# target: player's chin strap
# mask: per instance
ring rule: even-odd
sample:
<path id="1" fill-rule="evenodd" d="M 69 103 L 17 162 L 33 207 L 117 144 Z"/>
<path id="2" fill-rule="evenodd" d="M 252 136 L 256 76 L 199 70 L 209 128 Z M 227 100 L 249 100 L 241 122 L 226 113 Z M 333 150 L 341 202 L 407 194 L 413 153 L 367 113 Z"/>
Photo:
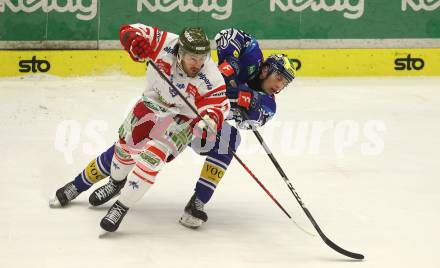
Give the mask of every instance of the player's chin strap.
<path id="1" fill-rule="evenodd" d="M 324 234 L 299 196 L 275 159 L 271 153 L 270 155 L 271 159 L 284 179 L 293 194 L 303 210 L 322 239 L 327 245 L 336 251 L 345 256 L 360 260 L 365 259 L 363 255 L 356 253 L 350 252 L 340 247 L 333 242 L 328 238 Z M 256 182 L 276 204 L 285 214 L 285 215 L 291 219 L 291 216 L 273 196 L 260 181 L 235 153 L 229 146 L 227 146 L 228 150 L 233 154 L 233 156 Z M 149 60 L 148 62 L 167 83 L 179 96 L 197 116 L 200 120 L 204 120 L 198 112 L 197 110 L 183 95 L 169 80 L 155 64 L 153 61 Z M 261 139 L 260 143 L 270 152 L 269 148 L 265 144 L 260 135 L 259 135 Z M 224 144 L 220 138 L 218 138 L 220 143 Z M 213 131 L 212 127 L 209 126 L 210 130 Z"/>

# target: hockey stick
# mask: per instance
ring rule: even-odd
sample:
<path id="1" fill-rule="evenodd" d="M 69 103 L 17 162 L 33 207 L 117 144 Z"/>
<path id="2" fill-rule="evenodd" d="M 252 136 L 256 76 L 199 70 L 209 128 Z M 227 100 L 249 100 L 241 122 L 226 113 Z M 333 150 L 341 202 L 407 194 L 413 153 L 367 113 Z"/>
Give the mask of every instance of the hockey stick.
<path id="1" fill-rule="evenodd" d="M 341 254 L 351 258 L 361 260 L 365 257 L 361 254 L 348 251 L 340 247 L 330 240 L 323 232 L 311 214 L 298 194 L 290 181 L 271 151 L 256 128 L 253 125 L 252 128 L 253 132 L 260 143 L 266 152 L 268 156 L 284 180 L 286 184 L 294 196 L 305 213 L 320 236 L 325 243 L 330 247 Z M 241 110 L 240 111 L 243 117 L 247 120 L 249 120 L 246 113 Z"/>
<path id="2" fill-rule="evenodd" d="M 234 157 L 241 165 L 250 175 L 265 192 L 279 208 L 283 211 L 285 215 L 295 223 L 300 229 L 309 234 L 314 235 L 312 234 L 300 226 L 295 222 L 291 216 L 278 201 L 270 192 L 260 181 L 235 153 L 231 148 L 227 145 L 228 150 L 232 153 Z M 205 121 L 201 116 L 197 110 L 183 95 L 176 87 L 175 85 L 170 82 L 170 81 L 162 72 L 152 60 L 148 60 L 148 64 L 152 66 L 165 82 L 171 87 L 196 115 L 200 120 Z M 215 132 L 209 124 L 205 124 L 211 129 L 209 130 Z M 221 139 L 217 137 L 220 143 L 224 144 Z"/>

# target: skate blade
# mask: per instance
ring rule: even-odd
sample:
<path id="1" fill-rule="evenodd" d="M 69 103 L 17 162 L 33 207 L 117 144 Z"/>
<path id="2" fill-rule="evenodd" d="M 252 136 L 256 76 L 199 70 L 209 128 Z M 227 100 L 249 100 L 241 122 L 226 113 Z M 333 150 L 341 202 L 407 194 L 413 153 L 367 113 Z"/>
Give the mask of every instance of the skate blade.
<path id="1" fill-rule="evenodd" d="M 61 208 L 61 204 L 57 198 L 58 197 L 55 197 L 49 200 L 49 207 L 52 208 Z"/>
<path id="2" fill-rule="evenodd" d="M 185 212 L 182 216 L 179 221 L 179 223 L 188 228 L 195 229 L 199 228 L 203 223 L 203 221 L 197 218 L 196 218 L 189 214 Z"/>

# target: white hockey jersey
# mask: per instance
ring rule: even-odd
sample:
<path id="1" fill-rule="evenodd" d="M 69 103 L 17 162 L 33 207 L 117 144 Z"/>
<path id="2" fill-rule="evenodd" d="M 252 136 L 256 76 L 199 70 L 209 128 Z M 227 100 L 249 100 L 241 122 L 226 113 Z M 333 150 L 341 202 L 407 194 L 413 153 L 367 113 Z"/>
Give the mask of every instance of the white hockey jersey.
<path id="1" fill-rule="evenodd" d="M 199 74 L 193 78 L 187 76 L 185 72 L 178 67 L 177 57 L 178 43 L 178 35 L 168 32 L 162 31 L 154 27 L 147 26 L 142 24 L 133 24 L 129 26 L 138 30 L 149 40 L 152 47 L 152 51 L 149 56 L 169 79 L 175 86 L 198 111 L 201 114 L 208 109 L 216 114 L 218 118 L 222 121 L 226 118 L 230 108 L 229 102 L 226 96 L 226 88 L 224 80 L 216 65 L 209 56 Z M 193 119 L 197 117 L 187 105 L 157 72 L 153 67 L 149 67 L 146 74 L 147 82 L 147 86 L 143 94 L 144 103 L 151 108 L 155 107 L 159 114 L 169 115 L 170 113 L 183 115 Z"/>

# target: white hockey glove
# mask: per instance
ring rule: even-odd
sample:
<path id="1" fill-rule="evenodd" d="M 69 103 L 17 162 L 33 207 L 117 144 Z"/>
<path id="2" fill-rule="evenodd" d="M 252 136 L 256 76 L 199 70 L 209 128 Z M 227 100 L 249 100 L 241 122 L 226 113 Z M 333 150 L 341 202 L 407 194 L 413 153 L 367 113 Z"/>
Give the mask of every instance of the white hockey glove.
<path id="1" fill-rule="evenodd" d="M 208 112 L 203 115 L 202 116 L 203 120 L 198 120 L 195 124 L 193 129 L 193 133 L 195 137 L 208 140 L 211 141 L 215 140 L 215 137 L 217 133 L 218 122 L 213 117 L 215 116 L 210 116 L 209 112 Z"/>

